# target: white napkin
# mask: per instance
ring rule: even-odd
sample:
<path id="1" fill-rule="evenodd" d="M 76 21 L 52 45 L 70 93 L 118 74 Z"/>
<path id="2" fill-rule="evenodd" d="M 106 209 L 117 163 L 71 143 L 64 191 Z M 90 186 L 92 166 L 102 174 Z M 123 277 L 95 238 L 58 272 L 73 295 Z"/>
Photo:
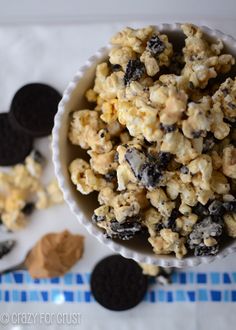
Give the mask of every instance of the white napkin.
<path id="1" fill-rule="evenodd" d="M 112 312 L 104 309 L 92 300 L 90 295 L 89 282 L 89 275 L 96 262 L 112 252 L 89 235 L 70 212 L 66 205 L 60 205 L 34 214 L 27 228 L 18 233 L 9 235 L 18 239 L 18 246 L 16 250 L 0 261 L 0 268 L 3 269 L 23 259 L 27 251 L 44 233 L 62 230 L 66 228 L 73 232 L 78 232 L 85 235 L 85 252 L 82 260 L 64 277 L 57 282 L 43 281 L 35 284 L 24 271 L 0 277 L 0 313 L 28 312 L 33 313 L 39 312 L 52 313 L 78 312 L 82 315 L 78 329 L 129 329 L 133 326 L 136 330 L 148 328 L 192 330 L 207 329 L 222 330 L 226 325 L 228 330 L 235 329 L 236 285 L 236 264 L 234 255 L 210 265 L 203 265 L 193 269 L 179 270 L 173 279 L 174 283 L 163 287 L 154 284 L 150 287 L 146 300 L 134 309 L 124 312 Z M 104 23 L 99 24 L 38 26 L 0 26 L 0 111 L 7 111 L 15 91 L 26 83 L 39 81 L 51 84 L 62 92 L 76 71 L 96 49 L 106 44 L 113 33 L 125 25 L 138 26 L 158 23 L 152 21 L 148 22 Z M 207 25 L 221 30 L 227 33 L 235 34 L 236 23 L 232 21 L 218 21 L 203 22 L 199 20 L 195 23 Z M 40 150 L 50 159 L 49 139 L 42 139 L 36 143 Z M 49 161 L 46 171 L 45 180 L 53 175 L 52 166 Z M 9 322 L 5 329 L 25 329 L 23 325 L 17 327 Z M 30 329 L 43 329 L 40 324 L 30 325 Z M 53 323 L 49 328 L 54 329 L 59 327 Z"/>

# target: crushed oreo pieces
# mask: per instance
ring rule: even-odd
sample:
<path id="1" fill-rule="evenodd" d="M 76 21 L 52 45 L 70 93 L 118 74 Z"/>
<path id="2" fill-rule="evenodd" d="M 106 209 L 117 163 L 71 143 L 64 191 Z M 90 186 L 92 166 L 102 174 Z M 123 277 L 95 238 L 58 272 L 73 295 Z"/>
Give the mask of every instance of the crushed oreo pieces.
<path id="1" fill-rule="evenodd" d="M 128 64 L 127 65 L 124 77 L 124 83 L 126 87 L 128 85 L 133 81 L 139 80 L 144 74 L 145 72 L 145 67 L 143 63 L 138 59 L 133 59 L 135 60 L 129 60 Z"/>
<path id="2" fill-rule="evenodd" d="M 141 168 L 140 170 L 139 177 L 141 183 L 147 188 L 153 188 L 157 187 L 160 182 L 162 177 L 162 173 L 161 172 L 158 164 L 153 162 L 147 163 L 149 162 L 145 162 Z"/>
<path id="3" fill-rule="evenodd" d="M 204 153 L 208 152 L 212 150 L 216 142 L 216 140 L 213 134 L 211 133 L 207 133 L 206 137 L 203 140 L 203 148 L 202 152 Z"/>
<path id="4" fill-rule="evenodd" d="M 155 55 L 156 56 L 160 54 L 165 50 L 165 46 L 164 44 L 158 36 L 159 35 L 153 34 L 151 38 L 148 40 L 146 49 L 151 52 L 151 54 Z"/>
<path id="5" fill-rule="evenodd" d="M 219 246 L 218 244 L 210 247 L 203 245 L 196 246 L 194 250 L 194 255 L 197 256 L 213 256 L 217 254 L 219 250 Z"/>
<path id="6" fill-rule="evenodd" d="M 224 201 L 223 206 L 227 213 L 228 212 L 236 212 L 236 200 L 232 200 L 234 201 L 225 202 Z"/>
<path id="7" fill-rule="evenodd" d="M 169 133 L 175 131 L 177 128 L 175 124 L 171 125 L 165 125 L 161 123 L 160 124 L 160 129 L 164 131 L 165 133 Z"/>
<path id="8" fill-rule="evenodd" d="M 173 230 L 171 231 L 176 231 L 176 220 L 181 214 L 178 209 L 174 208 L 176 209 L 173 209 L 169 218 L 168 219 L 166 226 L 166 228 Z"/>
<path id="9" fill-rule="evenodd" d="M 28 204 L 27 202 L 21 211 L 26 215 L 31 215 L 33 212 L 35 208 L 35 204 L 31 202 L 28 202 Z"/>
<path id="10" fill-rule="evenodd" d="M 163 172 L 168 164 L 171 160 L 173 156 L 170 152 L 160 152 L 154 156 L 150 154 L 146 155 L 141 151 L 133 147 L 132 148 L 128 148 L 125 154 L 125 158 L 132 170 L 135 176 L 141 183 L 144 187 L 148 188 L 152 187 L 153 188 L 157 187 L 161 180 L 163 176 Z"/>
<path id="11" fill-rule="evenodd" d="M 114 72 L 121 71 L 122 69 L 121 65 L 117 64 L 111 64 L 111 70 Z"/>
<path id="12" fill-rule="evenodd" d="M 183 174 L 188 174 L 189 172 L 189 171 L 188 167 L 183 165 L 182 167 L 181 165 L 180 172 Z"/>
<path id="13" fill-rule="evenodd" d="M 96 223 L 100 221 L 104 221 L 106 219 L 105 216 L 98 216 L 95 214 L 93 214 L 92 218 L 92 222 L 95 223 Z"/>
<path id="14" fill-rule="evenodd" d="M 219 240 L 223 232 L 223 227 L 221 224 L 214 222 L 211 216 L 208 216 L 201 221 L 196 223 L 193 228 L 193 231 L 191 232 L 189 236 L 188 243 L 189 248 L 194 250 L 194 255 L 197 256 L 201 255 L 202 256 L 213 255 L 217 253 L 218 249 L 217 244 L 213 246 L 209 247 L 204 244 L 204 239 L 213 238 L 219 242 Z"/>
<path id="15" fill-rule="evenodd" d="M 112 170 L 110 171 L 104 175 L 106 181 L 110 182 L 114 180 L 116 177 L 116 171 L 114 170 Z"/>
<path id="16" fill-rule="evenodd" d="M 115 219 L 110 222 L 110 229 L 107 237 L 114 238 L 118 238 L 124 240 L 128 240 L 134 237 L 134 235 L 142 230 L 142 226 L 140 222 L 140 218 L 138 217 L 129 217 L 131 218 L 127 218 L 124 222 L 120 223 L 116 220 Z"/>
<path id="17" fill-rule="evenodd" d="M 0 259 L 7 254 L 12 250 L 16 243 L 16 241 L 14 240 L 9 239 L 9 240 L 4 241 L 0 242 Z"/>
<path id="18" fill-rule="evenodd" d="M 161 285 L 165 285 L 173 283 L 172 282 L 172 277 L 174 270 L 173 268 L 169 268 L 159 267 L 159 272 L 156 276 L 156 282 Z"/>

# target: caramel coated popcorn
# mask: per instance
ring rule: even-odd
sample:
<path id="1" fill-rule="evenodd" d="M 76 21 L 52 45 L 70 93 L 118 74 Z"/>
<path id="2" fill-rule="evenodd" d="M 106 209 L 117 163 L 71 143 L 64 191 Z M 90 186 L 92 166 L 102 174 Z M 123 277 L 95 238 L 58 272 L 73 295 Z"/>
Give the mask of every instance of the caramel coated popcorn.
<path id="1" fill-rule="evenodd" d="M 236 80 L 227 76 L 235 62 L 234 56 L 224 53 L 224 45 L 222 40 L 210 41 L 199 27 L 190 24 L 182 24 L 181 29 L 185 38 L 183 50 L 175 49 L 167 35 L 150 26 L 140 29 L 125 28 L 111 39 L 112 47 L 109 52 L 107 60 L 97 65 L 94 84 L 86 93 L 87 100 L 92 104 L 89 109 L 79 109 L 72 114 L 68 135 L 71 143 L 87 150 L 90 160 L 76 159 L 68 166 L 71 178 L 77 190 L 86 195 L 97 190 L 100 207 L 94 210 L 93 222 L 104 231 L 108 238 L 130 239 L 145 232 L 149 235 L 148 241 L 156 254 L 175 254 L 177 258 L 183 258 L 188 252 L 198 256 L 214 255 L 218 252 L 222 235 L 236 236 L 236 200 L 234 196 L 236 189 Z M 226 81 L 219 83 L 222 76 Z"/>

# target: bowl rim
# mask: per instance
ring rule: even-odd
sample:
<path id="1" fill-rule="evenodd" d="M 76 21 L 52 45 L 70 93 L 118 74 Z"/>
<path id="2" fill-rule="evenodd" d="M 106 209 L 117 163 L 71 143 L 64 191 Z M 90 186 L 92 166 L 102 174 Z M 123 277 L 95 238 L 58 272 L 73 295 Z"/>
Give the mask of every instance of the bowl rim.
<path id="1" fill-rule="evenodd" d="M 101 48 L 92 56 L 87 60 L 85 64 L 77 71 L 65 90 L 61 101 L 58 106 L 58 111 L 54 119 L 54 126 L 52 132 L 52 157 L 55 173 L 59 186 L 62 191 L 64 198 L 70 209 L 77 219 L 87 230 L 91 235 L 96 237 L 99 241 L 107 246 L 116 253 L 118 253 L 127 258 L 131 258 L 138 262 L 143 263 L 151 264 L 164 267 L 177 267 L 179 268 L 196 266 L 200 264 L 207 264 L 223 258 L 236 251 L 236 240 L 231 245 L 224 248 L 215 256 L 201 257 L 192 256 L 181 259 L 177 259 L 174 255 L 157 255 L 153 253 L 153 256 L 143 254 L 132 250 L 126 247 L 122 246 L 118 243 L 110 239 L 106 239 L 103 233 L 96 231 L 94 227 L 95 225 L 84 216 L 67 186 L 67 181 L 62 174 L 62 169 L 59 144 L 61 125 L 65 111 L 65 107 L 69 101 L 70 97 L 86 71 L 88 69 L 94 64 L 98 62 L 105 56 L 111 47 L 109 43 L 107 46 Z M 199 26 L 202 31 L 208 36 L 217 39 L 221 39 L 224 43 L 231 44 L 231 47 L 236 50 L 236 41 L 233 37 L 222 32 L 216 29 L 212 29 L 205 26 Z M 172 24 L 164 23 L 162 24 L 154 25 L 160 32 L 165 31 L 178 31 L 183 23 L 176 23 Z"/>

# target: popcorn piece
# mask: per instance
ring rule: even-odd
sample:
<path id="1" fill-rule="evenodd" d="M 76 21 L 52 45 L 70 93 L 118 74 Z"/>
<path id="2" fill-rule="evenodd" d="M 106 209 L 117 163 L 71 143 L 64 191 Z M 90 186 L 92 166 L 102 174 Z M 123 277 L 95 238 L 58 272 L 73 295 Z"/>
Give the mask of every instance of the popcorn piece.
<path id="1" fill-rule="evenodd" d="M 130 59 L 134 59 L 136 58 L 136 54 L 131 47 L 127 46 L 123 46 L 125 47 L 117 48 L 112 48 L 109 54 L 109 60 L 111 64 L 119 64 L 123 69 L 125 71 L 127 65 Z"/>
<path id="2" fill-rule="evenodd" d="M 227 194 L 230 190 L 230 185 L 227 180 L 227 179 L 221 172 L 217 171 L 213 171 L 211 179 L 211 189 L 218 194 Z"/>
<path id="3" fill-rule="evenodd" d="M 162 66 L 169 66 L 171 57 L 172 57 L 173 53 L 173 48 L 171 43 L 169 43 L 168 38 L 167 36 L 158 32 L 154 34 L 153 34 L 149 40 L 147 41 L 147 45 L 146 49 L 143 53 L 140 58 L 141 60 L 145 65 L 146 70 L 148 75 L 152 77 L 153 76 L 157 74 Z"/>
<path id="4" fill-rule="evenodd" d="M 69 136 L 70 141 L 74 144 L 79 146 L 84 149 L 88 149 L 90 145 L 90 142 L 91 138 L 95 138 L 97 133 L 100 128 L 102 128 L 102 122 L 99 121 L 99 115 L 97 112 L 89 110 L 79 110 L 81 111 L 77 111 L 72 114 L 72 119 L 70 127 Z"/>
<path id="5" fill-rule="evenodd" d="M 134 107 L 130 102 L 124 101 L 118 102 L 118 119 L 121 124 L 126 126 L 131 136 L 137 137 L 143 135 L 146 140 L 150 142 L 159 140 L 163 135 L 159 127 L 159 121 L 157 117 L 157 109 L 151 107 L 147 105 L 143 102 L 137 100 L 137 103 Z"/>
<path id="6" fill-rule="evenodd" d="M 131 192 L 124 192 L 126 193 L 119 194 L 116 196 L 112 202 L 112 205 L 114 209 L 115 218 L 118 222 L 122 222 L 128 217 L 132 217 L 139 214 L 140 210 L 140 205 L 135 195 Z"/>
<path id="7" fill-rule="evenodd" d="M 189 116 L 188 119 L 182 121 L 182 129 L 185 136 L 190 139 L 195 138 L 202 136 L 205 136 L 207 131 L 210 131 L 212 119 L 211 120 L 210 111 L 211 105 L 209 97 L 204 97 L 201 101 L 197 103 L 191 102 L 188 104 L 187 115 Z"/>
<path id="8" fill-rule="evenodd" d="M 190 141 L 186 138 L 180 132 L 176 131 L 164 135 L 163 140 L 161 147 L 161 151 L 169 152 L 176 155 L 176 161 L 185 164 L 189 162 L 191 160 L 197 157 L 198 153 L 193 148 Z"/>
<path id="9" fill-rule="evenodd" d="M 158 64 L 158 62 L 155 58 L 148 50 L 144 51 L 140 58 L 143 63 L 144 63 L 146 70 L 147 74 L 152 77 L 153 76 L 154 76 L 159 72 L 160 68 Z"/>
<path id="10" fill-rule="evenodd" d="M 231 78 L 227 78 L 220 86 L 219 88 L 212 97 L 215 107 L 218 108 L 222 109 L 225 116 L 230 119 L 234 119 L 236 116 L 236 77 L 233 81 Z"/>
<path id="11" fill-rule="evenodd" d="M 218 153 L 216 153 L 218 152 L 214 150 L 211 152 L 212 166 L 214 170 L 216 170 L 220 169 L 222 166 L 222 160 Z"/>
<path id="12" fill-rule="evenodd" d="M 144 276 L 145 275 L 152 276 L 156 276 L 158 275 L 160 271 L 160 267 L 155 265 L 142 263 L 139 263 L 139 264 L 141 267 L 143 271 Z"/>
<path id="13" fill-rule="evenodd" d="M 161 225 L 163 220 L 163 218 L 161 214 L 154 208 L 151 207 L 145 212 L 144 217 L 144 223 L 147 228 L 149 233 L 151 237 L 156 236 L 158 228 L 158 225 Z"/>
<path id="14" fill-rule="evenodd" d="M 189 80 L 193 85 L 195 87 L 205 88 L 211 78 L 215 78 L 218 73 L 224 73 L 228 72 L 231 68 L 235 61 L 232 55 L 226 54 L 219 55 L 223 49 L 223 45 L 222 40 L 215 44 L 211 44 L 205 39 L 203 34 L 201 30 L 197 27 L 193 25 L 189 24 L 185 24 L 181 26 L 184 33 L 187 37 L 185 40 L 185 47 L 183 48 L 184 58 L 186 63 L 184 68 L 181 74 L 189 79 Z"/>
<path id="15" fill-rule="evenodd" d="M 119 165 L 117 168 L 117 172 L 118 190 L 120 191 L 125 190 L 129 182 L 130 182 L 134 183 L 138 181 L 137 180 L 134 175 L 128 164 L 124 164 L 126 163 Z"/>
<path id="16" fill-rule="evenodd" d="M 106 185 L 106 181 L 99 175 L 96 175 L 91 169 L 88 163 L 85 161 L 81 159 L 75 159 L 70 165 L 69 170 L 71 175 L 71 179 L 72 181 L 76 186 L 79 191 L 84 194 L 88 194 L 95 190 L 99 191 L 102 188 Z"/>
<path id="17" fill-rule="evenodd" d="M 110 123 L 112 123 L 117 120 L 117 99 L 112 99 L 109 101 L 107 101 L 102 104 L 102 112 L 101 119 L 105 122 L 109 124 Z"/>
<path id="18" fill-rule="evenodd" d="M 219 104 L 215 104 L 211 110 L 212 120 L 211 130 L 214 134 L 215 138 L 219 139 L 220 140 L 224 139 L 229 134 L 230 130 L 230 128 L 228 124 L 224 122 L 224 118 L 223 113 L 221 110 L 220 106 L 217 105 Z"/>
<path id="19" fill-rule="evenodd" d="M 11 171 L 11 179 L 10 186 L 14 186 L 17 188 L 24 190 L 29 191 L 33 193 L 37 191 L 39 189 L 40 185 L 40 183 L 38 179 L 30 174 L 28 170 L 24 164 L 19 164 L 15 166 L 14 166 Z"/>
<path id="20" fill-rule="evenodd" d="M 158 188 L 153 191 L 149 191 L 147 194 L 147 198 L 150 199 L 151 204 L 158 209 L 158 210 L 162 216 L 166 218 L 170 217 L 171 213 L 175 206 L 175 203 L 168 199 L 168 198 L 163 190 L 164 189 Z"/>
<path id="21" fill-rule="evenodd" d="M 10 193 L 6 198 L 5 203 L 5 210 L 6 212 L 21 211 L 25 205 L 26 196 L 26 191 L 18 189 L 12 189 Z"/>
<path id="22" fill-rule="evenodd" d="M 111 39 L 111 43 L 115 45 L 131 47 L 135 53 L 142 53 L 144 50 L 146 46 L 147 41 L 150 37 L 153 32 L 153 27 L 149 26 L 148 27 L 141 29 L 137 29 L 137 30 L 127 27 L 120 32 L 119 32 Z"/>
<path id="23" fill-rule="evenodd" d="M 102 122 L 99 118 L 98 112 L 89 110 L 81 110 L 73 113 L 72 120 L 69 133 L 69 138 L 72 143 L 79 146 L 84 149 L 88 149 L 90 148 L 94 151 L 100 153 L 109 152 L 112 148 L 112 143 L 110 140 L 110 135 L 106 129 L 103 129 L 104 124 Z"/>
<path id="24" fill-rule="evenodd" d="M 186 236 L 192 232 L 194 224 L 197 222 L 198 218 L 198 216 L 194 214 L 190 214 L 187 216 L 182 216 L 176 219 L 176 228 L 179 233 L 183 236 Z"/>
<path id="25" fill-rule="evenodd" d="M 16 231 L 21 229 L 25 227 L 27 224 L 27 222 L 24 214 L 18 210 L 13 210 L 15 211 L 7 212 L 2 214 L 1 217 L 3 223 L 8 229 L 12 231 Z"/>
<path id="26" fill-rule="evenodd" d="M 37 191 L 37 200 L 36 205 L 35 205 L 37 209 L 44 209 L 48 207 L 49 206 L 49 202 L 48 197 L 46 190 L 41 188 L 41 189 Z"/>
<path id="27" fill-rule="evenodd" d="M 62 193 L 58 185 L 58 183 L 56 179 L 53 179 L 48 185 L 46 189 L 49 197 L 49 201 L 51 205 L 55 204 L 59 204 L 63 202 L 64 201 Z"/>
<path id="28" fill-rule="evenodd" d="M 86 93 L 85 95 L 88 101 L 89 102 L 93 103 L 97 102 L 98 95 L 93 89 L 89 89 Z"/>
<path id="29" fill-rule="evenodd" d="M 230 237 L 234 237 L 235 239 L 236 235 L 236 214 L 234 213 L 230 214 L 225 214 L 224 217 L 224 221 L 226 228 L 226 230 L 228 234 Z"/>
<path id="30" fill-rule="evenodd" d="M 104 205 L 112 206 L 113 201 L 116 195 L 117 195 L 113 190 L 112 188 L 108 186 L 104 186 L 100 191 L 98 195 L 98 201 L 101 205 L 106 204 Z"/>
<path id="31" fill-rule="evenodd" d="M 87 152 L 90 156 L 90 164 L 92 169 L 96 172 L 103 175 L 107 174 L 110 170 L 116 169 L 117 165 L 118 164 L 114 162 L 115 150 L 112 150 L 106 153 L 100 154 L 91 150 Z"/>
<path id="32" fill-rule="evenodd" d="M 183 258 L 183 256 L 187 254 L 187 250 L 184 244 L 185 241 L 184 238 L 179 238 L 179 234 L 173 232 L 169 229 L 162 229 L 160 232 L 160 236 L 152 237 L 148 239 L 151 244 L 153 247 L 155 253 L 160 254 L 168 254 L 172 252 L 175 252 L 177 258 L 179 259 Z"/>
<path id="33" fill-rule="evenodd" d="M 183 91 L 177 91 L 174 87 L 170 87 L 168 92 L 168 96 L 165 103 L 165 107 L 163 109 L 160 113 L 160 122 L 164 125 L 172 125 L 178 122 L 181 118 L 183 112 L 185 112 L 186 108 L 187 96 L 185 92 Z"/>
<path id="34" fill-rule="evenodd" d="M 99 94 L 103 92 L 103 84 L 105 83 L 107 76 L 108 78 L 109 73 L 109 69 L 107 63 L 103 62 L 103 63 L 98 64 L 96 70 L 95 80 L 95 84 L 93 89 L 95 93 Z"/>
<path id="35" fill-rule="evenodd" d="M 231 145 L 223 149 L 222 167 L 223 173 L 227 176 L 231 178 L 236 179 L 236 148 L 233 148 L 235 147 Z"/>
<path id="36" fill-rule="evenodd" d="M 189 169 L 190 173 L 192 176 L 192 182 L 194 186 L 197 186 L 204 190 L 206 190 L 210 189 L 210 182 L 212 174 L 212 161 L 210 156 L 206 155 L 200 155 L 195 159 L 188 164 L 187 167 Z"/>

